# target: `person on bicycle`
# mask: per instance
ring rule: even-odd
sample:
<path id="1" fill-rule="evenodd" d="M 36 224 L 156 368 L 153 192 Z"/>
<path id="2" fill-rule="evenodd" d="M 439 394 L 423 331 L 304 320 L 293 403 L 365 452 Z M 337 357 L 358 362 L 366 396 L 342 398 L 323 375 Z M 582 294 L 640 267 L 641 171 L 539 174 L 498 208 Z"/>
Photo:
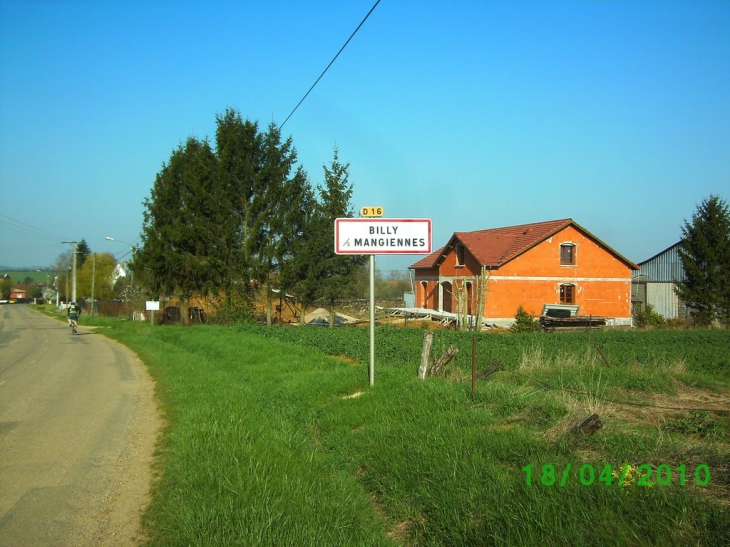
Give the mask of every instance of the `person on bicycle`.
<path id="1" fill-rule="evenodd" d="M 75 302 L 71 302 L 67 310 L 68 319 L 70 327 L 74 323 L 76 323 L 81 313 L 81 309 Z"/>

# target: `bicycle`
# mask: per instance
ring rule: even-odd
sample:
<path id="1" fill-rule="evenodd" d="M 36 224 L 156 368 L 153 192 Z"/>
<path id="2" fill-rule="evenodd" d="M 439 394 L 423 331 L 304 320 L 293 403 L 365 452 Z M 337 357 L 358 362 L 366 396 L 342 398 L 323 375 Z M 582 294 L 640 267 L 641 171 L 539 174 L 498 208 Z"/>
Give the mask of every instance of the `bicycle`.
<path id="1" fill-rule="evenodd" d="M 68 308 L 68 320 L 71 328 L 74 335 L 78 334 L 77 325 L 77 320 L 81 313 L 81 309 L 79 307 L 75 302 L 71 302 Z"/>

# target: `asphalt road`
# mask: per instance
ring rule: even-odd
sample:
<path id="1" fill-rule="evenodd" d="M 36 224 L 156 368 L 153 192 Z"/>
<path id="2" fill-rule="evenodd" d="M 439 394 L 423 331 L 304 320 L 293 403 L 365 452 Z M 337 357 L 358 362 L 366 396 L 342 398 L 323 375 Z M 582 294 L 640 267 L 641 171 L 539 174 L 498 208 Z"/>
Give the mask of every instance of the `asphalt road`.
<path id="1" fill-rule="evenodd" d="M 139 526 L 140 513 L 148 503 L 152 457 L 160 421 L 154 402 L 154 387 L 143 364 L 126 348 L 82 326 L 74 336 L 65 323 L 46 317 L 24 305 L 0 305 L 0 547 L 76 547 L 105 545 L 136 546 L 142 539 Z"/>

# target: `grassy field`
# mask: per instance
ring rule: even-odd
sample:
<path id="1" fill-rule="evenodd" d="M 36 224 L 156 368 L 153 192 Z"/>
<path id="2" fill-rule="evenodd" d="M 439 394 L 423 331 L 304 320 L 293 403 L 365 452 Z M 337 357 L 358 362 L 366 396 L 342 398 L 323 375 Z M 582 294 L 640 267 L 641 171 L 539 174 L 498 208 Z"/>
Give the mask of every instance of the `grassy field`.
<path id="1" fill-rule="evenodd" d="M 42 271 L 41 272 L 33 270 L 1 270 L 0 275 L 9 275 L 14 285 L 23 283 L 28 278 L 32 279 L 34 283 L 45 283 L 47 279 L 46 273 Z M 52 282 L 53 278 L 53 274 L 49 272 Z"/>
<path id="2" fill-rule="evenodd" d="M 146 518 L 152 546 L 361 545 L 476 546 L 531 545 L 659 546 L 730 545 L 730 422 L 728 418 L 730 365 L 730 333 L 726 331 L 599 332 L 556 335 L 479 335 L 479 370 L 500 359 L 504 369 L 478 384 L 475 396 L 470 396 L 471 334 L 437 332 L 434 354 L 454 343 L 462 350 L 444 378 L 416 379 L 423 332 L 415 329 L 377 329 L 376 385 L 369 388 L 367 374 L 368 330 L 300 328 L 151 327 L 147 324 L 95 319 L 108 328 L 99 330 L 134 349 L 153 374 L 168 425 L 159 448 L 159 477 Z M 592 437 L 573 437 L 570 428 L 595 411 L 605 425 Z M 599 356 L 592 342 L 600 346 L 611 367 Z"/>

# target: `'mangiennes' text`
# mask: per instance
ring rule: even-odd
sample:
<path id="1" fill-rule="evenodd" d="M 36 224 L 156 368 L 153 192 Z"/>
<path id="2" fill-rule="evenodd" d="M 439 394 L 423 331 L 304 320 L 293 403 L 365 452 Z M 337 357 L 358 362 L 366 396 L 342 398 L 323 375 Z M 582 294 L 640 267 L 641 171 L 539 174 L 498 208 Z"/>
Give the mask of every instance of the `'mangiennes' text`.
<path id="1" fill-rule="evenodd" d="M 354 245 L 357 247 L 402 247 L 426 247 L 426 240 L 423 238 L 354 238 Z"/>

